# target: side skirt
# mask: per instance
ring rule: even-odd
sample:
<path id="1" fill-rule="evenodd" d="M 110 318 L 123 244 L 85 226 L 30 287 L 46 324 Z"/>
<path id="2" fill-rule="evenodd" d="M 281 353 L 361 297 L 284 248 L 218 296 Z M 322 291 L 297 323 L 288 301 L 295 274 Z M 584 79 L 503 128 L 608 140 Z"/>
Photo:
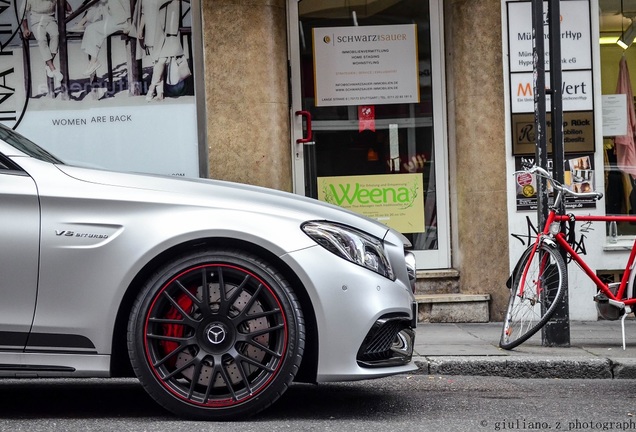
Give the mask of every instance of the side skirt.
<path id="1" fill-rule="evenodd" d="M 52 377 L 110 377 L 110 355 L 79 354 L 35 353 L 11 352 L 0 352 L 0 377 L 23 378 Z"/>

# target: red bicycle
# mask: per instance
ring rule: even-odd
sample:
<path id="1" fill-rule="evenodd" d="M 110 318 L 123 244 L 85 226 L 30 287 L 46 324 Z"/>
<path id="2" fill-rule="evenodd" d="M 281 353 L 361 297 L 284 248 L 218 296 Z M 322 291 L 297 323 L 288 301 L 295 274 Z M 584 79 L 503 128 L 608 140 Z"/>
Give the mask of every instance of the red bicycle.
<path id="1" fill-rule="evenodd" d="M 624 320 L 628 313 L 632 312 L 636 303 L 634 296 L 634 280 L 636 273 L 634 263 L 636 255 L 636 239 L 633 245 L 620 282 L 606 284 L 602 281 L 570 244 L 575 236 L 575 222 L 629 222 L 636 223 L 636 216 L 625 216 L 613 215 L 603 216 L 567 214 L 561 210 L 561 203 L 566 195 L 590 199 L 601 199 L 604 194 L 597 192 L 574 192 L 553 179 L 549 173 L 540 167 L 534 166 L 525 172 L 546 178 L 550 183 L 555 193 L 555 199 L 551 206 L 542 232 L 538 234 L 534 243 L 525 250 L 515 267 L 508 281 L 508 286 L 511 291 L 499 345 L 504 349 L 511 349 L 526 341 L 547 323 L 555 311 L 564 294 L 568 276 L 564 257 L 573 260 L 595 284 L 598 289 L 594 299 L 600 312 L 605 319 L 621 319 L 623 335 L 623 350 L 625 346 Z M 568 236 L 561 229 L 562 222 L 568 223 Z"/>

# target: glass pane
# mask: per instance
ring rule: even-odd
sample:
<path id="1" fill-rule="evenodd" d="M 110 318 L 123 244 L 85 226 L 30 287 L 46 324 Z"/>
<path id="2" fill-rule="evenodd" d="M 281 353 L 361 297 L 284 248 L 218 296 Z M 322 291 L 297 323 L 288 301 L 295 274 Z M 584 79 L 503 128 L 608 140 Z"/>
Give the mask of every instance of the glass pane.
<path id="1" fill-rule="evenodd" d="M 608 0 L 599 0 L 599 8 L 601 12 L 600 19 L 601 86 L 603 95 L 612 95 L 615 104 L 615 97 L 621 97 L 624 111 L 615 119 L 622 120 L 626 135 L 622 135 L 612 127 L 604 129 L 603 152 L 604 156 L 605 191 L 605 210 L 608 215 L 636 215 L 636 160 L 634 112 L 634 91 L 633 84 L 636 77 L 636 49 L 633 43 L 633 30 L 636 26 L 636 0 L 627 0 L 620 2 Z M 629 222 L 618 222 L 614 227 L 607 224 L 607 236 L 615 232 L 619 236 L 636 236 L 636 225 Z M 627 49 L 620 45 L 621 40 L 627 43 Z M 631 34 L 631 40 L 623 40 Z M 620 113 L 620 109 L 614 112 Z"/>
<path id="2" fill-rule="evenodd" d="M 337 177 L 347 178 L 353 176 L 392 176 L 403 174 L 419 173 L 422 184 L 413 189 L 417 206 L 423 208 L 423 213 L 410 212 L 408 217 L 420 219 L 409 221 L 413 229 L 405 228 L 399 229 L 410 238 L 416 250 L 437 249 L 435 163 L 431 80 L 430 76 L 431 52 L 429 2 L 420 0 L 380 0 L 372 2 L 304 0 L 299 3 L 299 27 L 303 109 L 311 112 L 315 146 L 315 159 L 305 173 L 310 173 L 307 182 L 315 182 L 316 178 Z M 312 29 L 328 27 L 367 26 L 392 26 L 415 23 L 417 35 L 417 61 L 419 73 L 419 102 L 415 103 L 365 105 L 315 106 L 314 54 L 312 48 Z M 318 198 L 319 192 L 310 187 L 308 194 Z M 371 111 L 369 115 L 364 112 L 368 107 Z M 316 74 L 322 73 L 318 66 Z"/>

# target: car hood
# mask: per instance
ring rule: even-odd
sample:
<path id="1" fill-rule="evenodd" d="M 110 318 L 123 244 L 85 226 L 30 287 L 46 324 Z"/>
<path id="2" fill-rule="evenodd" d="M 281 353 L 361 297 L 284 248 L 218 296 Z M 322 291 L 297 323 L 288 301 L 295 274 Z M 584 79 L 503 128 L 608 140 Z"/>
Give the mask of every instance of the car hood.
<path id="1" fill-rule="evenodd" d="M 311 220 L 328 220 L 345 224 L 367 232 L 379 238 L 384 238 L 389 230 L 387 226 L 379 222 L 342 208 L 313 199 L 282 191 L 255 186 L 217 180 L 184 178 L 147 174 L 124 173 L 65 165 L 57 165 L 58 169 L 67 175 L 79 181 L 128 189 L 127 195 L 136 189 L 142 199 L 165 202 L 174 205 L 183 205 L 214 208 L 226 208 L 257 213 L 278 214 L 284 217 L 296 218 L 302 221 Z M 409 244 L 408 240 L 400 234 L 396 233 L 404 244 Z"/>

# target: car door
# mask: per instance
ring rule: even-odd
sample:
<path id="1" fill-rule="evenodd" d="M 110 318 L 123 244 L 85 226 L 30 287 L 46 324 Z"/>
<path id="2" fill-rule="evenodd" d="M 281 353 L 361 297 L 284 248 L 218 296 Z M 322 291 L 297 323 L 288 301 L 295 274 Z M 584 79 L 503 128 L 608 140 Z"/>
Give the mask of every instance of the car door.
<path id="1" fill-rule="evenodd" d="M 0 153 L 0 300 L 0 350 L 23 350 L 27 339 L 33 318 L 37 291 L 38 275 L 40 216 L 37 189 L 32 178 Z"/>

